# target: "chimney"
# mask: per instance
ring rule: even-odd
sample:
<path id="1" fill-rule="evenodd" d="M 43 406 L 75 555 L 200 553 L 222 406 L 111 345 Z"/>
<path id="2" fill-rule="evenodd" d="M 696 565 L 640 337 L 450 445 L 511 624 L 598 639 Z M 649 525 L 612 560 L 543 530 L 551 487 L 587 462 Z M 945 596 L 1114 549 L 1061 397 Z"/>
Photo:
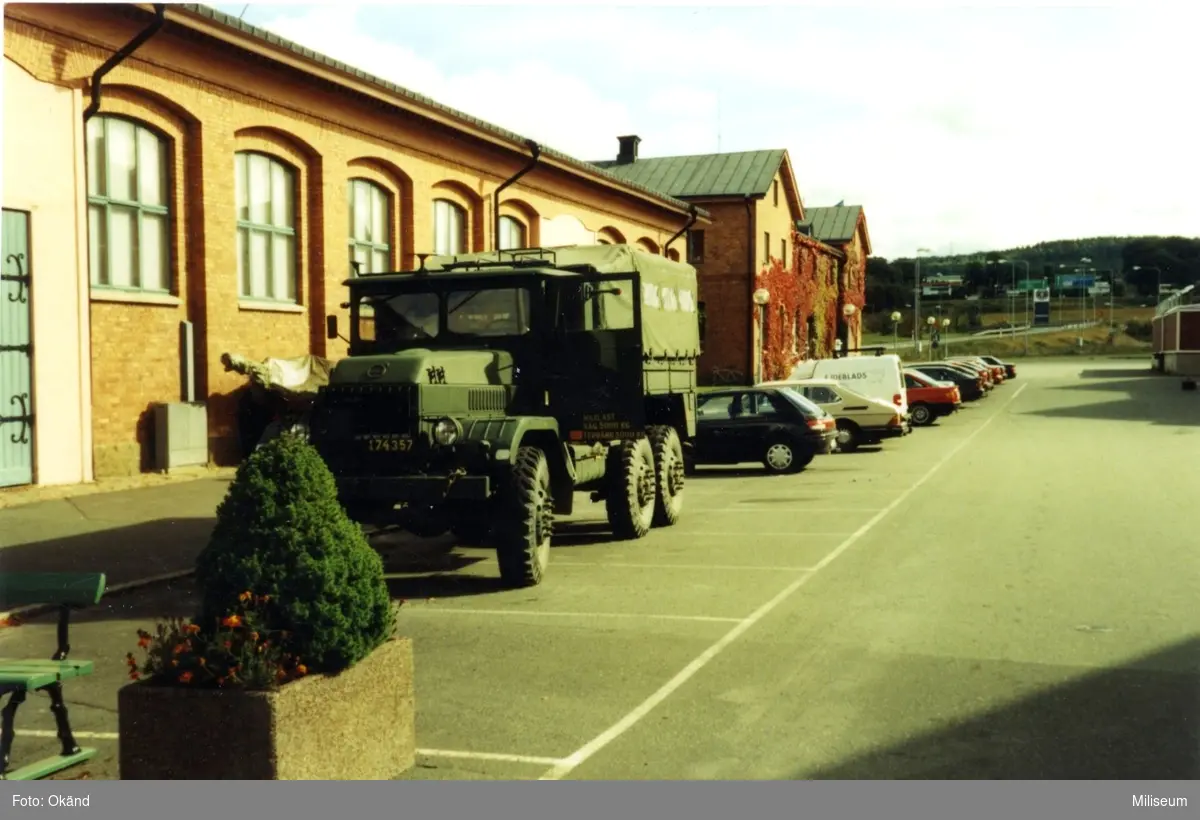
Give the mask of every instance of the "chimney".
<path id="1" fill-rule="evenodd" d="M 638 145 L 642 139 L 636 135 L 618 136 L 619 146 L 619 151 L 617 159 L 617 164 L 631 164 L 636 162 L 638 154 Z"/>

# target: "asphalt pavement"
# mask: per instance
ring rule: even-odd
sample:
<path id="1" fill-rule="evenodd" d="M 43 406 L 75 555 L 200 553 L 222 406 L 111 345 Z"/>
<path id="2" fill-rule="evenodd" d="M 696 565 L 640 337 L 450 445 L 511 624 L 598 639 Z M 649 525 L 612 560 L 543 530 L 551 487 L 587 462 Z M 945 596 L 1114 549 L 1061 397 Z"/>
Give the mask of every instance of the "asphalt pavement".
<path id="1" fill-rule="evenodd" d="M 602 506 L 587 504 L 559 537 L 546 582 L 533 590 L 501 591 L 492 554 L 438 542 L 379 539 L 416 653 L 419 764 L 404 779 L 781 779 L 972 778 L 1189 779 L 1200 777 L 1200 563 L 1195 503 L 1200 497 L 1200 399 L 1140 360 L 1075 359 L 1018 363 L 1019 377 L 939 424 L 877 448 L 820 457 L 799 476 L 769 477 L 756 467 L 706 469 L 689 481 L 683 521 L 637 542 L 613 542 L 604 528 Z M 101 748 L 97 759 L 62 776 L 116 777 L 116 690 L 125 680 L 121 658 L 155 616 L 189 614 L 195 601 L 188 582 L 174 582 L 115 597 L 78 621 L 73 655 L 97 660 L 97 674 L 66 689 L 81 740 Z M 190 508 L 159 501 L 154 515 L 133 514 L 134 501 L 92 510 L 92 524 L 106 509 L 127 544 L 131 530 L 154 534 L 164 545 L 154 568 L 164 572 L 190 559 L 223 486 L 195 484 Z M 19 716 L 17 758 L 52 752 L 52 720 L 44 702 L 31 699 Z M 33 657 L 52 651 L 52 621 L 41 618 L 0 632 L 0 656 Z M 0 512 L 2 536 L 14 511 L 31 527 L 52 528 L 51 515 L 21 508 Z M 69 533 L 67 539 L 87 538 L 96 557 L 106 548 L 95 533 Z"/>

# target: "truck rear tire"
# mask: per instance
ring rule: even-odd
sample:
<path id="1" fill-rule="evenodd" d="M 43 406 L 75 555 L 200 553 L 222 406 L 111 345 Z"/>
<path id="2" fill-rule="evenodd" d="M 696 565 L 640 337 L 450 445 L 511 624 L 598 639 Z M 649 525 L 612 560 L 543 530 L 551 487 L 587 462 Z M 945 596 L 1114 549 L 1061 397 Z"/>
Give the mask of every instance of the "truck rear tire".
<path id="1" fill-rule="evenodd" d="M 653 453 L 656 473 L 656 498 L 653 525 L 661 527 L 675 525 L 681 517 L 684 500 L 683 492 L 685 484 L 684 454 L 682 444 L 676 430 L 672 427 L 664 425 L 651 427 L 649 431 L 649 439 Z"/>
<path id="2" fill-rule="evenodd" d="M 606 477 L 608 489 L 605 495 L 607 517 L 616 537 L 625 541 L 645 537 L 653 524 L 657 497 L 654 453 L 648 438 L 642 437 L 637 439 L 625 441 L 611 448 L 607 456 Z"/>
<path id="3" fill-rule="evenodd" d="M 539 584 L 543 579 L 549 560 L 550 545 L 553 529 L 553 508 L 549 467 L 545 454 L 537 447 L 525 446 L 519 448 L 506 486 L 502 489 L 499 520 L 495 533 L 498 563 L 502 582 L 509 587 L 527 587 Z"/>

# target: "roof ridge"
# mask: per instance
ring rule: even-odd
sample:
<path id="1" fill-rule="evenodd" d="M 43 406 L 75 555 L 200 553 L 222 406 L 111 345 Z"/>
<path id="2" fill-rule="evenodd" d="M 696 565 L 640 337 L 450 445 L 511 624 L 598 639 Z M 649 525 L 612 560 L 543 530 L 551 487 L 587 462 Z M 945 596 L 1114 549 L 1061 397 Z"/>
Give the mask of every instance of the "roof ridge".
<path id="1" fill-rule="evenodd" d="M 264 29 L 245 22 L 211 6 L 194 3 L 171 3 L 169 8 L 193 13 L 242 32 L 272 45 L 281 47 L 307 58 L 462 120 L 494 135 L 516 143 L 525 143 L 528 138 L 437 101 L 431 98 L 315 51 Z M 649 195 L 681 210 L 686 211 L 695 206 L 640 184 L 625 180 L 592 163 L 572 156 L 539 143 L 542 154 L 561 161 L 580 170 L 589 172 L 634 191 Z M 706 217 L 712 216 L 706 210 L 697 208 L 697 212 Z"/>

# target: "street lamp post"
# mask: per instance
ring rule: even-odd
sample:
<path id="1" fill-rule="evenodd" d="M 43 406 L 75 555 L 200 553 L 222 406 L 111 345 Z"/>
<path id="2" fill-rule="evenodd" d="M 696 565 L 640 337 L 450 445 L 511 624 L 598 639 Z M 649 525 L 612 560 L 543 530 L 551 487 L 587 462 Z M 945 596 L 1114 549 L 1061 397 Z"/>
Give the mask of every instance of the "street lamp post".
<path id="1" fill-rule="evenodd" d="M 931 343 L 929 351 L 929 360 L 933 361 L 933 346 L 932 342 L 933 336 L 933 330 L 937 322 L 937 318 L 930 316 L 926 320 L 930 330 Z"/>
<path id="2" fill-rule="evenodd" d="M 894 311 L 890 314 L 890 318 L 893 324 L 893 352 L 898 351 L 898 326 L 901 320 L 902 316 L 899 311 Z"/>
<path id="3" fill-rule="evenodd" d="M 942 332 L 948 337 L 951 321 L 947 316 L 941 320 Z M 944 356 L 948 356 L 948 341 L 943 339 L 944 351 Z"/>
<path id="4" fill-rule="evenodd" d="M 920 270 L 920 263 L 921 255 L 932 253 L 928 248 L 918 248 L 917 251 L 915 267 L 914 332 L 914 340 L 919 354 L 922 349 L 920 322 L 920 313 L 921 307 L 920 303 L 921 295 Z"/>
<path id="5" fill-rule="evenodd" d="M 759 332 L 754 367 L 754 383 L 761 381 L 764 357 L 766 350 L 766 338 L 767 306 L 772 298 L 770 292 L 764 288 L 759 288 L 753 292 L 752 299 L 758 310 L 758 320 Z"/>
<path id="6" fill-rule="evenodd" d="M 856 306 L 852 304 L 845 304 L 842 309 L 844 319 L 845 335 L 846 336 L 844 350 L 848 353 L 850 349 L 851 334 L 850 323 L 857 310 Z"/>

